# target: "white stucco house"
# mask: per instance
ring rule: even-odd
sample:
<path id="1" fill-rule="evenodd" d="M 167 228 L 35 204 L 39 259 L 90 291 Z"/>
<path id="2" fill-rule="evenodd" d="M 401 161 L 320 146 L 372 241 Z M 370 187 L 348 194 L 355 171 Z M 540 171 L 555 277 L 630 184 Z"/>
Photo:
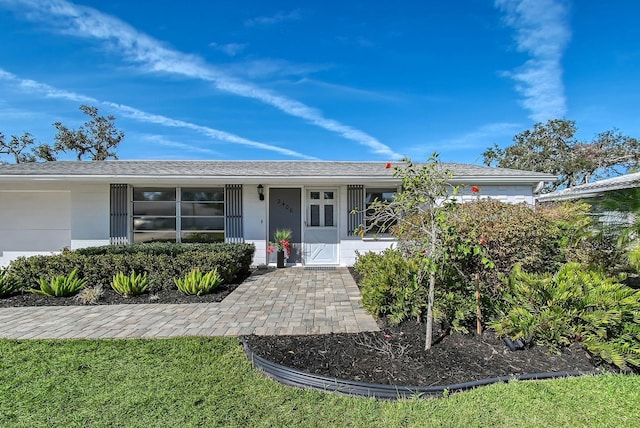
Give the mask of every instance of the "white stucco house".
<path id="1" fill-rule="evenodd" d="M 50 254 L 68 248 L 142 242 L 160 239 L 184 241 L 201 239 L 255 243 L 255 265 L 271 262 L 266 247 L 276 228 L 287 228 L 293 231 L 293 248 L 289 263 L 309 265 L 352 265 L 355 259 L 355 251 L 382 250 L 395 242 L 386 236 L 354 236 L 353 230 L 365 221 L 364 215 L 350 214 L 354 208 L 363 209 L 372 199 L 389 197 L 401 185 L 384 162 L 284 161 L 135 161 L 63 162 L 0 164 L 0 265 L 6 265 L 16 257 L 38 254 Z M 459 164 L 444 164 L 454 175 L 451 183 L 480 186 L 482 196 L 514 203 L 534 204 L 534 190 L 542 182 L 555 181 L 555 176 L 532 172 Z M 462 199 L 475 198 L 468 187 L 462 191 Z"/>

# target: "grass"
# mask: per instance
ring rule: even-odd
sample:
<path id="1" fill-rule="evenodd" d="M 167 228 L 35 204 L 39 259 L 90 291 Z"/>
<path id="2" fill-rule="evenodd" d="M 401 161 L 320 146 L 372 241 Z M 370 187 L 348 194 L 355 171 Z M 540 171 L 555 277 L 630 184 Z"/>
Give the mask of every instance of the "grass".
<path id="1" fill-rule="evenodd" d="M 0 427 L 77 427 L 94 426 L 153 427 L 216 426 L 247 427 L 315 427 L 508 426 L 633 426 L 640 418 L 640 376 L 600 376 L 533 382 L 514 382 L 489 386 L 439 399 L 386 402 L 363 398 L 352 398 L 285 387 L 261 376 L 252 370 L 235 338 L 178 338 L 139 340 L 0 340 Z"/>

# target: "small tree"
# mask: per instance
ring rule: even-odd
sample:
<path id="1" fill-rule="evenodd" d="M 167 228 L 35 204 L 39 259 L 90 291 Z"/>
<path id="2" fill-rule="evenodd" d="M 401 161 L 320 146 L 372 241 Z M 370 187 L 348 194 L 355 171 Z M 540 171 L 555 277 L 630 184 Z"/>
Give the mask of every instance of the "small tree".
<path id="1" fill-rule="evenodd" d="M 425 350 L 430 350 L 433 333 L 434 304 L 436 281 L 443 262 L 447 257 L 444 249 L 443 240 L 446 233 L 446 211 L 453 208 L 453 197 L 457 192 L 457 188 L 448 183 L 452 175 L 438 160 L 438 155 L 434 154 L 425 164 L 415 165 L 406 157 L 400 166 L 394 166 L 393 176 L 402 180 L 402 191 L 396 194 L 393 201 L 374 200 L 368 210 L 368 222 L 360 228 L 361 235 L 374 228 L 391 229 L 398 238 L 399 248 L 416 268 L 416 280 L 418 286 L 428 285 L 425 345 Z M 393 166 L 387 164 L 388 169 Z"/>
<path id="2" fill-rule="evenodd" d="M 60 122 L 53 123 L 58 132 L 55 136 L 55 143 L 52 150 L 65 152 L 70 151 L 77 153 L 77 160 L 83 160 L 86 156 L 91 160 L 99 161 L 109 159 L 118 159 L 115 149 L 124 137 L 124 132 L 118 130 L 113 122 L 117 119 L 111 115 L 106 117 L 98 115 L 98 108 L 85 105 L 81 105 L 80 109 L 92 119 L 76 130 L 70 130 Z"/>

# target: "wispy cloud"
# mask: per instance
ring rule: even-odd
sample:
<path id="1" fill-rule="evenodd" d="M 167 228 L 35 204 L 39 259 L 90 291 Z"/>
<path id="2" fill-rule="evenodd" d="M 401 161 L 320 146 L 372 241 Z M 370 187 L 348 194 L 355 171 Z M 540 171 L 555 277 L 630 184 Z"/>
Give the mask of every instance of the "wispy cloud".
<path id="1" fill-rule="evenodd" d="M 174 50 L 116 18 L 102 13 L 92 8 L 76 5 L 64 0 L 0 0 L 2 4 L 27 6 L 28 12 L 26 16 L 30 19 L 43 21 L 58 28 L 61 32 L 77 36 L 102 40 L 112 45 L 130 61 L 145 65 L 150 71 L 169 73 L 212 82 L 217 89 L 243 97 L 251 98 L 272 106 L 289 115 L 303 119 L 312 124 L 369 148 L 373 153 L 389 158 L 402 158 L 389 147 L 363 131 L 335 120 L 327 118 L 318 110 L 300 102 L 235 78 L 205 62 L 199 57 Z"/>
<path id="2" fill-rule="evenodd" d="M 58 89 L 46 84 L 27 79 L 22 79 L 0 68 L 0 80 L 8 81 L 28 93 L 35 94 L 49 98 L 54 98 L 95 105 L 99 104 L 110 107 L 127 117 L 140 122 L 156 124 L 167 127 L 187 129 L 191 130 L 216 140 L 260 149 L 275 152 L 295 158 L 310 159 L 314 158 L 292 150 L 247 139 L 234 134 L 212 128 L 188 122 L 146 112 L 127 105 L 105 101 L 68 91 Z"/>
<path id="3" fill-rule="evenodd" d="M 280 11 L 273 15 L 269 16 L 262 16 L 249 19 L 245 21 L 245 26 L 250 27 L 260 25 L 264 26 L 268 26 L 278 24 L 282 22 L 298 20 L 301 18 L 301 14 L 300 10 L 292 10 L 294 11 L 284 12 Z"/>
<path id="4" fill-rule="evenodd" d="M 231 57 L 235 56 L 244 50 L 247 46 L 247 44 L 236 43 L 220 44 L 212 42 L 208 45 L 215 49 L 224 53 Z"/>
<path id="5" fill-rule="evenodd" d="M 510 72 L 504 73 L 516 82 L 516 89 L 523 97 L 522 104 L 530 113 L 529 117 L 537 122 L 564 116 L 567 110 L 562 77 L 563 69 L 561 64 L 562 56 L 571 36 L 568 20 L 568 7 L 563 0 L 495 0 L 495 6 L 504 13 L 505 23 L 515 30 L 515 40 L 518 51 L 527 53 L 530 57 L 523 65 Z"/>

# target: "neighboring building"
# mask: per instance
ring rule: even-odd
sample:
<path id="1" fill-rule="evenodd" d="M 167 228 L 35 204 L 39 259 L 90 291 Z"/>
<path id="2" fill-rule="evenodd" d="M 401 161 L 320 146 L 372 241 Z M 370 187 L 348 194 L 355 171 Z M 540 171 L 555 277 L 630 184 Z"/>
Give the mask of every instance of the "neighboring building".
<path id="1" fill-rule="evenodd" d="M 277 228 L 287 228 L 293 231 L 293 249 L 289 262 L 310 265 L 353 265 L 356 251 L 380 251 L 395 242 L 388 236 L 354 236 L 354 228 L 366 221 L 363 214 L 350 214 L 355 209 L 363 209 L 372 199 L 386 197 L 399 190 L 400 181 L 392 176 L 393 171 L 385 162 L 265 161 L 85 161 L 81 162 L 53 162 L 0 165 L 0 266 L 20 256 L 57 252 L 66 247 L 72 249 L 89 246 L 138 242 L 162 239 L 183 241 L 208 240 L 255 243 L 255 265 L 271 262 L 267 253 L 268 242 Z M 461 200 L 473 200 L 469 186 L 474 185 L 481 187 L 481 196 L 512 203 L 534 203 L 534 190 L 542 182 L 554 181 L 556 177 L 547 174 L 460 164 L 444 164 L 454 175 L 451 183 L 468 185 L 461 193 Z"/>
<path id="2" fill-rule="evenodd" d="M 586 200 L 602 196 L 608 192 L 637 188 L 640 187 L 640 173 L 633 173 L 606 179 L 592 182 L 537 196 L 536 199 L 539 203 L 572 200 L 577 200 L 581 199 Z"/>
<path id="3" fill-rule="evenodd" d="M 633 203 L 632 198 L 637 201 L 640 184 L 640 173 L 633 173 L 606 179 L 600 180 L 537 196 L 536 203 L 545 203 L 567 201 L 584 201 L 592 204 L 592 212 L 598 219 L 604 225 L 625 227 L 633 223 L 636 219 L 636 213 L 633 212 L 634 208 L 630 206 L 620 206 L 620 208 L 615 210 L 605 210 L 598 202 L 609 195 L 615 194 L 620 202 L 627 201 L 632 203 L 625 204 L 638 206 L 638 203 Z"/>

